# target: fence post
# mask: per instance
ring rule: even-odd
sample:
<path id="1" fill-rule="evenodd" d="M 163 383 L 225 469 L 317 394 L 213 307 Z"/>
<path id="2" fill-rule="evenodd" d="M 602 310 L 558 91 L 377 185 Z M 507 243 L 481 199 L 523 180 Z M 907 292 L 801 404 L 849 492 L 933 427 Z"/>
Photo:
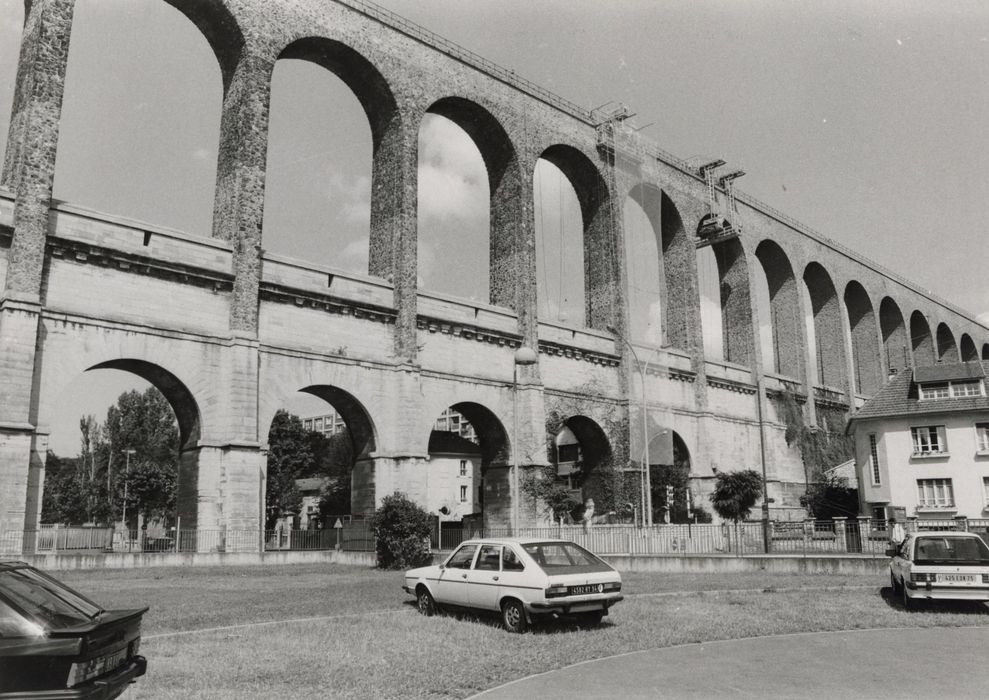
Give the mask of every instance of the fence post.
<path id="1" fill-rule="evenodd" d="M 176 533 L 174 546 L 174 550 L 176 553 L 180 551 L 179 549 L 179 545 L 181 538 L 181 517 L 179 516 L 176 520 Z"/>
<path id="2" fill-rule="evenodd" d="M 835 544 L 838 551 L 842 549 L 846 552 L 848 552 L 847 534 L 847 518 L 842 516 L 834 516 L 835 540 Z"/>

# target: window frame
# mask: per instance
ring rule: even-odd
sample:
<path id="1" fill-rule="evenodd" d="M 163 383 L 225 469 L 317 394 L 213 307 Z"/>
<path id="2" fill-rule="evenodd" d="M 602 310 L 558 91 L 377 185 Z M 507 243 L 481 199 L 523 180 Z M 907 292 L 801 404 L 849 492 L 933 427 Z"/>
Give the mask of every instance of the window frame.
<path id="1" fill-rule="evenodd" d="M 918 503 L 916 510 L 937 511 L 957 510 L 957 504 L 954 498 L 953 481 L 951 477 L 937 477 L 935 478 L 920 478 L 916 479 Z M 928 485 L 930 490 L 931 499 L 927 499 Z M 942 491 L 942 496 L 938 495 L 939 486 Z M 941 500 L 945 501 L 939 504 Z"/>
<path id="2" fill-rule="evenodd" d="M 922 425 L 922 426 L 910 426 L 912 445 L 912 458 L 924 458 L 948 456 L 949 452 L 946 437 L 945 425 Z M 919 431 L 926 431 L 927 442 L 929 446 L 934 444 L 931 439 L 933 430 L 933 435 L 937 442 L 938 450 L 928 448 L 924 450 L 924 443 L 920 440 L 921 434 Z"/>
<path id="3" fill-rule="evenodd" d="M 976 435 L 976 453 L 978 454 L 989 455 L 989 422 L 981 421 L 974 424 Z"/>
<path id="4" fill-rule="evenodd" d="M 878 437 L 876 433 L 870 433 L 868 437 L 869 441 L 869 447 L 870 451 L 869 458 L 871 470 L 872 482 L 872 486 L 881 486 L 881 476 L 878 449 Z"/>

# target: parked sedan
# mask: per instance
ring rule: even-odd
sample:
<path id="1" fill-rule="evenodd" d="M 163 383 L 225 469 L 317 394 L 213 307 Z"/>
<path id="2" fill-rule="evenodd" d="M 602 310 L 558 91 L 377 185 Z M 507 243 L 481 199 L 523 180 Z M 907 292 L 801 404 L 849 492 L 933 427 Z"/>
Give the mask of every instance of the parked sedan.
<path id="1" fill-rule="evenodd" d="M 604 561 L 571 541 L 528 538 L 491 538 L 466 541 L 440 565 L 414 569 L 406 572 L 403 590 L 416 597 L 418 610 L 425 615 L 431 615 L 440 607 L 462 608 L 500 613 L 505 629 L 515 633 L 525 632 L 530 624 L 541 618 L 573 617 L 583 624 L 597 625 L 614 604 L 622 600 L 620 574 Z"/>
<path id="2" fill-rule="evenodd" d="M 0 699 L 106 699 L 118 697 L 133 680 L 146 672 L 146 660 L 138 654 L 142 616 L 148 609 L 108 611 L 46 574 L 22 562 L 0 562 Z"/>
<path id="3" fill-rule="evenodd" d="M 901 595 L 904 608 L 909 608 L 915 600 L 947 599 L 985 601 L 989 600 L 989 547 L 978 534 L 956 531 L 922 531 L 909 534 L 898 547 L 887 550 L 887 555 L 891 556 L 890 567 L 890 577 L 893 592 Z"/>

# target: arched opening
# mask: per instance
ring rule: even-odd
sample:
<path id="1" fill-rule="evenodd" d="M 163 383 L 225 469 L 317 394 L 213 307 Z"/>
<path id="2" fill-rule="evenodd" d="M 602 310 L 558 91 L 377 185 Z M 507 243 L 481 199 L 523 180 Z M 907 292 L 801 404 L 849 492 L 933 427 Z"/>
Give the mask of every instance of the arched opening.
<path id="1" fill-rule="evenodd" d="M 425 491 L 420 504 L 439 519 L 446 533 L 442 544 L 456 543 L 458 534 L 466 536 L 486 525 L 492 517 L 509 516 L 511 487 L 509 483 L 509 439 L 504 427 L 493 412 L 482 405 L 471 402 L 459 402 L 444 410 L 436 419 L 430 433 L 428 446 L 429 460 Z"/>
<path id="2" fill-rule="evenodd" d="M 580 207 L 584 280 L 582 305 L 584 310 L 583 323 L 570 322 L 571 324 L 604 330 L 615 323 L 619 290 L 617 286 L 618 275 L 615 242 L 610 234 L 612 230 L 609 193 L 605 183 L 594 163 L 578 150 L 570 146 L 555 145 L 546 149 L 540 157 L 557 168 L 565 177 L 572 187 Z M 578 270 L 569 273 L 579 275 Z"/>
<path id="3" fill-rule="evenodd" d="M 937 356 L 938 362 L 951 363 L 957 363 L 959 360 L 958 348 L 955 341 L 954 336 L 947 324 L 941 322 L 937 328 Z"/>
<path id="4" fill-rule="evenodd" d="M 539 158 L 534 171 L 534 217 L 535 227 L 538 312 L 540 319 L 580 327 L 584 326 L 584 268 L 583 221 L 577 194 L 569 180 L 557 166 L 543 158 Z"/>
<path id="5" fill-rule="evenodd" d="M 660 228 L 660 194 L 657 189 L 640 185 L 625 200 L 623 214 L 628 284 L 629 336 L 635 342 L 656 346 L 663 345 L 665 321 L 662 290 L 665 286 L 664 267 L 657 232 Z"/>
<path id="6" fill-rule="evenodd" d="M 628 277 L 628 300 L 630 316 L 630 335 L 633 340 L 655 346 L 669 346 L 687 350 L 690 343 L 690 321 L 694 284 L 694 247 L 685 230 L 676 207 L 665 193 L 652 185 L 638 184 L 630 190 L 623 209 Z"/>
<path id="7" fill-rule="evenodd" d="M 910 366 L 910 347 L 903 315 L 895 301 L 889 297 L 884 297 L 880 305 L 880 324 L 884 351 L 890 372 L 902 371 Z"/>
<path id="8" fill-rule="evenodd" d="M 934 365 L 937 360 L 933 336 L 926 318 L 918 309 L 911 314 L 910 325 L 911 343 L 913 354 L 914 366 L 927 366 Z"/>
<path id="9" fill-rule="evenodd" d="M 874 394 L 883 383 L 883 377 L 879 343 L 879 334 L 874 310 L 869 295 L 859 282 L 851 281 L 845 288 L 844 301 L 847 312 L 851 338 L 853 367 L 855 374 L 855 386 L 858 393 L 870 396 Z"/>
<path id="10" fill-rule="evenodd" d="M 274 413 L 267 435 L 267 457 L 265 503 L 266 548 L 294 548 L 298 545 L 310 548 L 332 548 L 335 544 L 333 529 L 338 519 L 349 528 L 375 509 L 375 491 L 374 468 L 371 455 L 375 448 L 375 429 L 369 414 L 359 400 L 347 391 L 332 385 L 311 385 L 297 391 Z"/>
<path id="11" fill-rule="evenodd" d="M 196 550 L 195 530 L 200 526 L 198 515 L 200 413 L 194 396 L 175 375 L 155 364 L 135 359 L 119 359 L 96 364 L 74 378 L 52 404 L 50 415 L 44 417 L 51 429 L 41 497 L 41 523 L 71 527 L 85 526 L 106 532 L 106 544 L 118 551 L 157 551 L 162 548 Z M 56 545 L 42 537 L 37 544 L 40 552 Z M 181 527 L 182 539 L 176 544 L 175 527 Z"/>
<path id="12" fill-rule="evenodd" d="M 696 253 L 701 309 L 701 317 L 705 354 L 708 359 L 719 359 L 745 366 L 752 366 L 753 330 L 749 278 L 744 252 L 739 239 L 735 238 L 697 249 Z"/>
<path id="13" fill-rule="evenodd" d="M 979 360 L 979 354 L 974 342 L 968 334 L 962 334 L 960 341 L 959 349 L 962 362 L 976 361 Z"/>
<path id="14" fill-rule="evenodd" d="M 768 312 L 770 340 L 768 353 L 764 352 L 764 362 L 767 368 L 772 368 L 776 373 L 803 381 L 803 358 L 805 350 L 801 346 L 804 335 L 801 331 L 798 294 L 799 290 L 789 259 L 779 245 L 772 241 L 764 240 L 758 246 L 755 253 L 764 273 L 769 305 Z"/>
<path id="15" fill-rule="evenodd" d="M 983 360 L 989 360 L 989 343 L 985 343 L 982 347 L 981 358 Z"/>
<path id="16" fill-rule="evenodd" d="M 834 286 L 829 275 L 820 264 L 813 262 L 806 267 L 803 277 L 810 303 L 810 309 L 814 330 L 814 353 L 817 370 L 817 381 L 823 386 L 842 390 L 846 389 L 845 350 L 844 334 L 842 330 L 840 303 Z"/>
<path id="17" fill-rule="evenodd" d="M 680 435 L 672 430 L 669 435 L 655 435 L 650 443 L 650 455 L 670 454 L 669 442 L 672 438 L 672 464 L 661 464 L 650 458 L 650 482 L 654 523 L 672 523 L 677 524 L 710 521 L 703 508 L 694 505 L 694 496 L 691 486 L 691 460 L 689 450 Z"/>
<path id="18" fill-rule="evenodd" d="M 489 302 L 490 198 L 488 178 L 481 152 L 466 130 L 450 119 L 438 114 L 425 114 L 419 133 L 418 214 L 418 271 L 422 290 L 436 291 L 485 303 Z M 447 256 L 450 250 L 457 250 L 456 264 L 451 265 Z"/>
<path id="19" fill-rule="evenodd" d="M 368 275 L 371 179 L 373 146 L 368 115 L 350 87 L 333 70 L 345 72 L 356 59 L 346 56 L 347 51 L 333 47 L 338 56 L 328 57 L 330 43 L 322 53 L 309 41 L 290 46 L 275 64 L 271 80 L 263 230 L 264 251 L 348 272 Z"/>
<path id="20" fill-rule="evenodd" d="M 206 237 L 211 236 L 223 81 L 217 57 L 236 48 L 206 41 L 221 34 L 206 32 L 210 26 L 224 24 L 228 38 L 236 34 L 221 8 L 199 9 L 199 30 L 179 11 L 164 2 L 132 4 L 79 0 L 75 7 L 59 133 L 54 192 L 56 198 L 103 211 L 182 230 Z"/>
<path id="21" fill-rule="evenodd" d="M 598 424 L 590 418 L 578 415 L 567 418 L 550 437 L 549 461 L 556 469 L 557 479 L 566 484 L 570 492 L 574 506 L 571 512 L 573 518 L 578 521 L 583 518 L 591 500 L 594 504 L 594 514 L 599 515 L 612 511 L 622 510 L 625 506 L 614 502 L 610 479 L 605 468 L 610 463 L 612 451 L 607 436 Z"/>

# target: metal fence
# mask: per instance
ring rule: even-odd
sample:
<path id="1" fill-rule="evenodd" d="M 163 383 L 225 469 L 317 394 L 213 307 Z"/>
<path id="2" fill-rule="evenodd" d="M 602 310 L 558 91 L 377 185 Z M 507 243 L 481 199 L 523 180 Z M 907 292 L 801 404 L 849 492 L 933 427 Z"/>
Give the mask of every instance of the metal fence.
<path id="1" fill-rule="evenodd" d="M 656 555 L 679 556 L 699 555 L 746 556 L 769 554 L 810 556 L 847 555 L 882 556 L 889 545 L 890 533 L 885 522 L 860 518 L 825 521 L 752 521 L 736 524 L 663 524 L 644 528 L 629 524 L 592 526 L 568 525 L 519 529 L 519 536 L 569 539 L 601 555 Z M 126 531 L 110 528 L 45 527 L 37 531 L 0 531 L 0 552 L 23 552 L 81 554 L 118 552 L 125 553 L 300 551 L 340 550 L 347 551 L 375 551 L 375 539 L 368 520 L 346 516 L 329 520 L 336 525 L 326 530 L 210 530 L 172 529 L 157 531 Z M 434 550 L 450 551 L 469 538 L 507 536 L 513 534 L 506 528 L 460 527 L 447 524 L 433 532 L 430 544 Z M 904 524 L 905 531 L 944 529 L 978 532 L 989 542 L 989 519 L 958 519 L 944 520 L 911 520 Z"/>

